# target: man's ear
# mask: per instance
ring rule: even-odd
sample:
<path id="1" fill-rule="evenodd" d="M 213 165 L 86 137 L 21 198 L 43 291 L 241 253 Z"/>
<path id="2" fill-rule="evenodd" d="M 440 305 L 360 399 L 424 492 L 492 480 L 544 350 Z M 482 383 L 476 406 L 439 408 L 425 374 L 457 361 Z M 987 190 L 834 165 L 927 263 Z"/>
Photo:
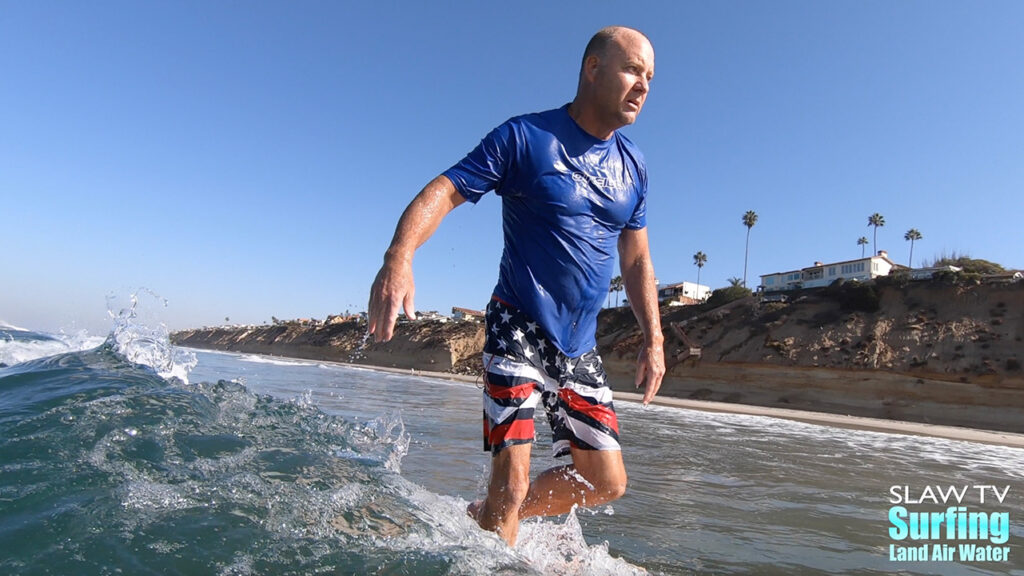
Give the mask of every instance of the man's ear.
<path id="1" fill-rule="evenodd" d="M 585 78 L 592 83 L 596 77 L 596 72 L 600 64 L 600 58 L 596 55 L 592 54 L 586 58 L 583 68 Z"/>

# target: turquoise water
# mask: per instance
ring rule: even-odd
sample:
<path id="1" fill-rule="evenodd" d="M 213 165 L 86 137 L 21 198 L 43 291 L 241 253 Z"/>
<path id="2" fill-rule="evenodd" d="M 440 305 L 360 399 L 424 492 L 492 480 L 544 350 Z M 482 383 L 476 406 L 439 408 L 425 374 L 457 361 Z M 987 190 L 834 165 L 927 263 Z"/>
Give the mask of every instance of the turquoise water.
<path id="1" fill-rule="evenodd" d="M 527 521 L 515 550 L 475 527 L 463 514 L 468 501 L 482 494 L 489 457 L 479 450 L 479 390 L 471 385 L 327 364 L 172 349 L 160 333 L 122 322 L 99 348 L 61 338 L 33 342 L 38 359 L 14 362 L 12 349 L 24 355 L 25 331 L 5 329 L 0 346 L 0 409 L 0 572 L 10 574 L 662 574 L 1024 574 L 1024 450 L 944 440 L 823 427 L 756 417 L 618 404 L 631 489 L 622 500 L 596 510 L 580 510 L 567 517 Z M 1004 502 L 969 503 L 973 510 L 1008 511 L 1010 558 L 1002 562 L 897 562 L 889 559 L 891 486 L 1009 485 Z M 552 464 L 543 434 L 534 455 L 537 469 Z"/>

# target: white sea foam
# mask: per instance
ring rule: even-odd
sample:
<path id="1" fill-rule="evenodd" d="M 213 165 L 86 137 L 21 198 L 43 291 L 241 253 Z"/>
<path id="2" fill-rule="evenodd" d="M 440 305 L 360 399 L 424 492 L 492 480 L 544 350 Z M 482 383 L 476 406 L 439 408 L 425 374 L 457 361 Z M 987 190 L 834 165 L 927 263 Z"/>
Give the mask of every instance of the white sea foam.
<path id="1" fill-rule="evenodd" d="M 84 329 L 73 333 L 62 332 L 58 334 L 36 333 L 4 323 L 0 327 L 5 333 L 0 335 L 0 363 L 12 365 L 58 354 L 92 349 L 102 344 L 105 338 L 90 336 Z"/>
<path id="2" fill-rule="evenodd" d="M 310 361 L 306 361 L 298 359 L 284 359 L 252 354 L 239 355 L 240 360 L 248 363 L 265 364 L 280 366 L 316 366 L 318 362 Z"/>
<path id="3" fill-rule="evenodd" d="M 27 329 L 13 325 L 3 320 L 0 320 L 0 329 L 9 330 L 23 331 L 27 331 Z"/>

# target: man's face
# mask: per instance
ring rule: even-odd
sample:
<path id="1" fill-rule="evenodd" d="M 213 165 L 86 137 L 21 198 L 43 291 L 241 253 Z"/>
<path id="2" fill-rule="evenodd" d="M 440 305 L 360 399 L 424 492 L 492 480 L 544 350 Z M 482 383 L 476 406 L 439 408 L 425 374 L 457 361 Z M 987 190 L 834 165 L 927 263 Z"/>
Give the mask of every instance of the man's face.
<path id="1" fill-rule="evenodd" d="M 596 98 L 600 105 L 601 111 L 609 121 L 621 127 L 634 123 L 645 102 L 654 73 L 654 57 L 653 48 L 644 36 L 636 32 L 627 30 L 618 35 L 599 60 L 594 73 L 594 85 Z"/>

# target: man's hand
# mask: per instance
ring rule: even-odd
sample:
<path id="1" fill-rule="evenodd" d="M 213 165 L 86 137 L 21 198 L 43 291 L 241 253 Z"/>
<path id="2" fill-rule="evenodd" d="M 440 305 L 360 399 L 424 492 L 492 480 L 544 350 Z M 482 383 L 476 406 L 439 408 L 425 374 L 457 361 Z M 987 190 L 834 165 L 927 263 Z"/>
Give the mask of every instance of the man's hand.
<path id="1" fill-rule="evenodd" d="M 387 341 L 392 338 L 400 307 L 404 309 L 406 315 L 411 319 L 415 319 L 415 309 L 414 300 L 415 288 L 411 260 L 399 258 L 387 258 L 377 275 L 371 289 L 368 314 L 368 332 L 373 335 L 376 342 Z"/>
<path id="2" fill-rule="evenodd" d="M 378 342 L 391 340 L 400 308 L 404 308 L 406 315 L 411 319 L 415 319 L 414 295 L 415 291 L 412 267 L 412 260 L 414 251 L 433 234 L 444 217 L 453 209 L 466 201 L 448 178 L 442 175 L 432 180 L 413 200 L 403 213 L 385 257 L 384 262 L 372 285 L 368 310 L 368 329 Z"/>
<path id="3" fill-rule="evenodd" d="M 639 354 L 635 383 L 637 390 L 643 385 L 644 391 L 643 402 L 645 406 L 651 402 L 660 388 L 665 371 L 663 344 L 646 344 Z"/>
<path id="4" fill-rule="evenodd" d="M 639 355 L 635 384 L 636 388 L 644 387 L 643 405 L 649 404 L 659 390 L 665 371 L 663 346 L 664 338 L 661 328 L 659 304 L 657 298 L 657 286 L 651 261 L 646 227 L 636 230 L 626 229 L 622 231 L 619 241 L 619 253 L 622 275 L 630 305 L 644 334 L 644 346 Z"/>

